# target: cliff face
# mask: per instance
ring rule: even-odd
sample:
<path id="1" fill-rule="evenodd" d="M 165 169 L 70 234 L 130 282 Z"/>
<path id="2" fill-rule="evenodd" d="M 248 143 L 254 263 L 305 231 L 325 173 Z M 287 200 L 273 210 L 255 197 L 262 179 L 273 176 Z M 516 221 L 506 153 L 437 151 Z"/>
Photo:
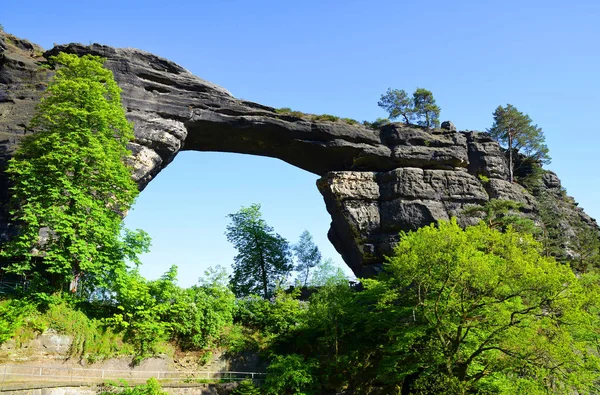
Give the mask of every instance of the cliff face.
<path id="1" fill-rule="evenodd" d="M 6 34 L 0 34 L 0 166 L 4 166 L 27 129 L 28 122 L 51 73 L 38 66 L 44 59 L 59 52 L 99 55 L 107 59 L 105 65 L 112 70 L 123 91 L 122 97 L 129 119 L 134 122 L 135 141 L 129 145 L 133 153 L 134 178 L 142 189 L 182 150 L 234 152 L 275 157 L 322 177 L 316 182 L 332 219 L 329 238 L 358 277 L 372 275 L 390 252 L 401 230 L 412 230 L 435 221 L 456 216 L 465 224 L 470 220 L 461 217 L 461 210 L 468 204 L 482 204 L 493 198 L 514 200 L 523 203 L 524 213 L 535 218 L 539 210 L 536 198 L 519 185 L 507 181 L 507 165 L 501 148 L 488 135 L 475 132 L 457 132 L 449 128 L 432 130 L 395 124 L 376 130 L 343 122 L 317 121 L 309 117 L 280 113 L 271 107 L 236 99 L 224 89 L 199 78 L 174 63 L 143 51 L 132 49 L 117 49 L 96 44 L 89 46 L 74 44 L 57 46 L 41 56 L 40 49 Z M 5 177 L 0 175 L 0 195 L 3 205 L 0 215 L 0 240 L 9 237 L 10 231 L 6 213 L 7 185 Z M 562 207 L 567 217 L 585 218 L 586 227 L 597 233 L 596 223 L 567 201 Z M 557 181 L 546 181 L 543 188 L 552 189 Z M 570 227 L 569 221 L 563 221 L 562 226 Z"/>

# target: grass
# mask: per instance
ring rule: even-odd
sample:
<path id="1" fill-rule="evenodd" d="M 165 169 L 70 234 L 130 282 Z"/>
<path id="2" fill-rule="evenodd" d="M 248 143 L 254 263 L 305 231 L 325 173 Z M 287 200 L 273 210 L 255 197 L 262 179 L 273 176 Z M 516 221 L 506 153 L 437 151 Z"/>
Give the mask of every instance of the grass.
<path id="1" fill-rule="evenodd" d="M 88 318 L 84 312 L 76 310 L 65 302 L 51 303 L 45 311 L 39 311 L 33 304 L 23 301 L 8 300 L 0 303 L 0 342 L 13 338 L 19 347 L 25 344 L 47 330 L 52 329 L 61 334 L 70 336 L 72 340 L 68 352 L 68 356 L 82 359 L 89 363 L 117 356 L 134 354 L 134 350 L 132 345 L 124 342 L 121 334 L 115 332 L 103 325 L 101 320 Z"/>
<path id="2" fill-rule="evenodd" d="M 342 122 L 351 125 L 356 125 L 360 123 L 357 120 L 349 118 L 341 118 L 337 116 L 329 114 L 311 114 L 305 113 L 298 111 L 293 110 L 287 107 L 276 109 L 275 110 L 276 113 L 293 117 L 307 119 L 314 121 Z"/>

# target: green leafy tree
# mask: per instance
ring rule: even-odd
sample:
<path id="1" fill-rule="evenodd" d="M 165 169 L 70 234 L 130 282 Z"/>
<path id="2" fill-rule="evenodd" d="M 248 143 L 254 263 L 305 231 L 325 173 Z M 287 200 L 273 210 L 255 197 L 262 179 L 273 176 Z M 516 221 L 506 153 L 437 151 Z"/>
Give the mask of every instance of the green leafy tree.
<path id="1" fill-rule="evenodd" d="M 389 119 L 396 119 L 402 116 L 406 124 L 411 124 L 414 117 L 414 103 L 413 101 L 404 90 L 401 90 L 388 88 L 385 94 L 381 95 L 378 105 L 380 107 L 389 113 Z"/>
<path id="2" fill-rule="evenodd" d="M 31 127 L 37 132 L 25 137 L 6 169 L 12 183 L 12 216 L 19 226 L 19 236 L 2 247 L 2 256 L 12 262 L 5 269 L 16 274 L 42 276 L 55 291 L 72 282 L 72 290 L 76 289 L 77 281 L 84 273 L 100 282 L 104 273 L 125 267 L 122 259 L 124 247 L 120 237 L 122 217 L 132 205 L 138 190 L 124 161 L 130 154 L 125 145 L 133 139 L 132 125 L 126 120 L 120 97 L 120 90 L 110 70 L 104 68 L 102 58 L 87 55 L 83 57 L 62 53 L 50 59 L 58 68 L 31 122 Z"/>
<path id="3" fill-rule="evenodd" d="M 318 265 L 321 259 L 321 254 L 318 247 L 314 243 L 312 236 L 306 229 L 301 235 L 299 242 L 292 247 L 297 263 L 295 270 L 299 272 L 302 277 L 302 283 L 305 287 L 308 282 L 311 269 Z"/>
<path id="4" fill-rule="evenodd" d="M 493 114 L 494 122 L 492 126 L 488 131 L 493 138 L 507 147 L 509 158 L 509 181 L 514 182 L 514 155 L 520 153 L 530 160 L 548 164 L 550 160 L 548 148 L 545 143 L 545 137 L 542 129 L 532 123 L 531 119 L 528 115 L 523 113 L 510 104 L 508 104 L 504 107 L 498 106 Z"/>
<path id="5" fill-rule="evenodd" d="M 386 329 L 383 340 L 384 354 L 379 364 L 379 379 L 394 385 L 401 384 L 403 393 L 436 394 L 498 393 L 503 394 L 592 393 L 597 391 L 600 362 L 595 346 L 598 340 L 598 277 L 589 275 L 577 278 L 567 266 L 540 255 L 540 245 L 529 235 L 516 232 L 510 228 L 503 233 L 482 224 L 462 230 L 454 220 L 403 235 L 382 275 L 377 280 L 365 280 L 365 297 L 376 303 L 366 320 Z"/>
<path id="6" fill-rule="evenodd" d="M 419 87 L 413 94 L 413 112 L 418 120 L 416 124 L 430 128 L 438 127 L 440 123 L 439 120 L 440 108 L 436 103 L 431 91 Z"/>
<path id="7" fill-rule="evenodd" d="M 289 244 L 286 240 L 274 231 L 262 218 L 259 204 L 254 204 L 249 207 L 243 207 L 236 213 L 228 215 L 232 222 L 227 226 L 226 237 L 232 243 L 239 253 L 234 258 L 233 273 L 231 280 L 232 289 L 236 296 L 245 296 L 255 293 L 261 293 L 265 300 L 272 295 L 278 283 L 284 280 L 292 268 L 291 256 Z"/>

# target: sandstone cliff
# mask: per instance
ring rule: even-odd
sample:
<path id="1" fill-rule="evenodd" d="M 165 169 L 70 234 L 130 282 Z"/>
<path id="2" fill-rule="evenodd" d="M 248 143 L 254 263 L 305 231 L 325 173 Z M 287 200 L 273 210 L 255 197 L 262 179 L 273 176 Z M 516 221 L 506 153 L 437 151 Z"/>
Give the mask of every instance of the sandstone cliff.
<path id="1" fill-rule="evenodd" d="M 86 46 L 79 44 L 60 45 L 42 54 L 41 48 L 12 36 L 0 32 L 0 167 L 4 166 L 27 129 L 28 122 L 51 74 L 48 70 L 40 67 L 48 57 L 61 51 L 103 56 L 123 91 L 123 100 L 129 119 L 135 123 L 135 141 L 129 145 L 133 153 L 134 176 L 141 190 L 182 150 L 234 152 L 275 157 L 322 177 L 316 182 L 332 219 L 329 238 L 357 276 L 369 276 L 376 272 L 397 240 L 399 231 L 416 229 L 431 222 L 456 216 L 465 224 L 469 220 L 460 216 L 465 205 L 482 204 L 493 198 L 514 200 L 523 203 L 523 213 L 539 220 L 539 204 L 535 197 L 522 186 L 507 181 L 507 165 L 502 149 L 485 133 L 455 131 L 451 128 L 431 130 L 400 124 L 392 124 L 377 130 L 341 121 L 319 121 L 307 116 L 277 112 L 274 108 L 237 99 L 224 89 L 197 77 L 173 62 L 136 49 L 118 49 L 96 44 Z M 575 227 L 583 226 L 598 236 L 597 223 L 580 210 L 572 200 L 560 193 L 560 182 L 553 173 L 547 173 L 535 196 L 545 195 L 564 218 L 556 225 L 564 235 L 577 234 Z M 0 242 L 10 236 L 11 231 L 6 212 L 8 185 L 0 170 Z"/>

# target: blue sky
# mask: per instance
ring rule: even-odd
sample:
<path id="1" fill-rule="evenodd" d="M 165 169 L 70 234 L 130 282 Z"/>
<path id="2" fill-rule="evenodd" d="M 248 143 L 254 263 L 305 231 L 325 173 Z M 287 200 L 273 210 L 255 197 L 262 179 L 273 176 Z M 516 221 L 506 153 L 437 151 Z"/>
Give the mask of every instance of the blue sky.
<path id="1" fill-rule="evenodd" d="M 200 77 L 225 87 L 237 97 L 276 107 L 288 107 L 310 113 L 328 113 L 367 121 L 386 115 L 376 105 L 378 98 L 389 87 L 412 91 L 419 86 L 431 90 L 442 109 L 442 120 L 450 119 L 462 130 L 484 130 L 491 125 L 495 107 L 509 103 L 526 113 L 544 130 L 553 160 L 548 167 L 558 174 L 567 190 L 592 217 L 600 218 L 598 159 L 600 140 L 600 76 L 600 3 L 594 0 L 554 1 L 396 1 L 359 0 L 249 1 L 236 0 L 202 1 L 29 1 L 3 3 L 0 20 L 6 31 L 49 48 L 55 43 L 80 42 L 139 48 L 173 60 Z M 230 265 L 235 252 L 224 237 L 228 214 L 252 203 L 262 203 L 264 218 L 282 235 L 294 243 L 305 228 L 311 232 L 324 255 L 343 263 L 326 238 L 330 220 L 315 184 L 317 177 L 275 159 L 220 153 L 183 153 L 144 190 L 126 222 L 130 228 L 144 228 L 153 237 L 153 252 L 142 257 L 144 264 L 141 272 L 153 279 L 174 263 L 180 267 L 180 285 L 194 284 L 207 266 Z"/>

